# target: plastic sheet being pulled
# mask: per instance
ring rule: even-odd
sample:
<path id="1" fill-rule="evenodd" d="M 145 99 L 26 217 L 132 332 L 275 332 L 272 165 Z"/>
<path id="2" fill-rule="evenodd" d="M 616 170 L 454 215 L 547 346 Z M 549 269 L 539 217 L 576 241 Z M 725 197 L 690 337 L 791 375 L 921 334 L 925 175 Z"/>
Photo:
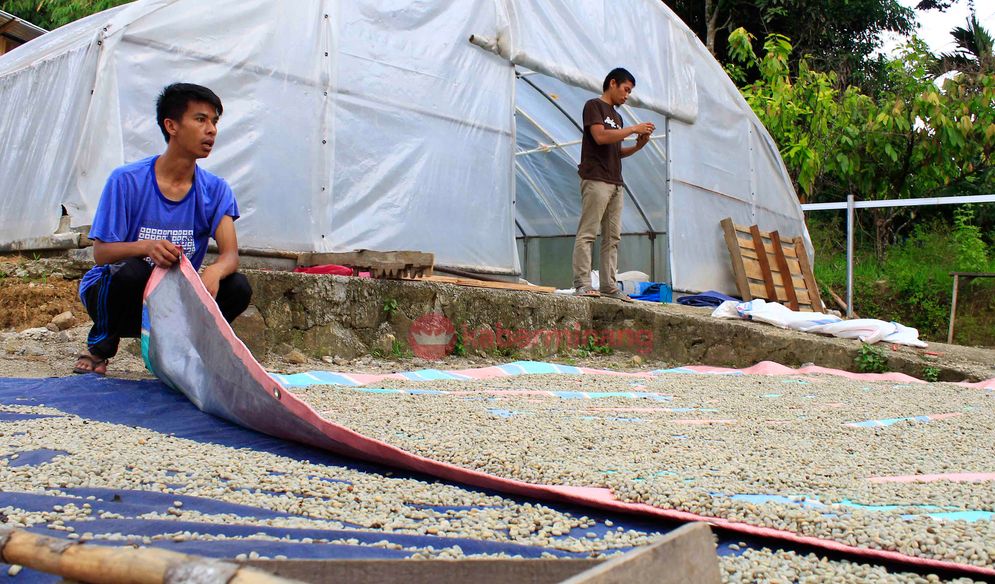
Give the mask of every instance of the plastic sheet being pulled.
<path id="1" fill-rule="evenodd" d="M 681 521 L 705 520 L 717 528 L 749 535 L 772 538 L 798 545 L 805 545 L 860 558 L 995 577 L 994 569 L 910 556 L 898 552 L 854 547 L 835 541 L 799 535 L 795 533 L 647 505 L 618 501 L 607 488 L 532 484 L 500 477 L 416 455 L 381 441 L 375 440 L 321 417 L 314 409 L 294 396 L 262 369 L 225 321 L 189 263 L 182 259 L 179 266 L 170 270 L 156 269 L 147 287 L 142 345 L 147 364 L 165 383 L 182 392 L 202 410 L 258 431 L 357 458 L 424 473 L 465 484 L 516 495 Z"/>

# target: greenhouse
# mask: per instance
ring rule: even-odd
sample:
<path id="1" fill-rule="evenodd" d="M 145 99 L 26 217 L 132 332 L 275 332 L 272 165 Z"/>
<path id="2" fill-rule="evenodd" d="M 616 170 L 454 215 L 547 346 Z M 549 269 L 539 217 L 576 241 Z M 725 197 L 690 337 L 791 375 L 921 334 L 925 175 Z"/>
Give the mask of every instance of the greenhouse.
<path id="1" fill-rule="evenodd" d="M 669 8 L 654 0 L 592 0 L 552 3 L 535 0 L 400 2 L 396 0 L 277 2 L 218 0 L 207 10 L 195 0 L 141 0 L 67 25 L 0 59 L 0 101 L 8 108 L 0 123 L 0 245 L 51 235 L 66 214 L 73 227 L 89 225 L 108 172 L 121 164 L 161 151 L 164 143 L 154 120 L 154 99 L 164 85 L 178 80 L 206 85 L 222 96 L 225 108 L 215 153 L 201 164 L 230 182 L 240 203 L 239 240 L 245 248 L 283 251 L 414 250 L 434 253 L 436 265 L 560 286 L 569 283 L 571 250 L 579 213 L 580 114 L 584 101 L 598 95 L 606 71 L 624 65 L 638 79 L 632 100 L 619 110 L 627 125 L 650 120 L 658 128 L 647 149 L 624 161 L 626 193 L 619 271 L 638 270 L 679 290 L 736 291 L 719 223 L 722 218 L 808 239 L 800 206 L 775 144 L 716 60 Z"/>

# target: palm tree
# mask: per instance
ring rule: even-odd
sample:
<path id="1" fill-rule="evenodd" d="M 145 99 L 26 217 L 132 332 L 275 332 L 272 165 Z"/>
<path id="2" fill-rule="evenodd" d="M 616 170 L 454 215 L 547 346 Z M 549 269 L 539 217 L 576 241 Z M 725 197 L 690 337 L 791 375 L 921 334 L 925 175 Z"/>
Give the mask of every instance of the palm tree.
<path id="1" fill-rule="evenodd" d="M 967 21 L 967 28 L 957 27 L 950 31 L 955 40 L 957 48 L 954 52 L 939 55 L 939 72 L 944 73 L 952 71 L 958 71 L 964 74 L 972 76 L 995 73 L 995 42 L 991 33 L 982 26 L 977 19 L 976 14 L 972 12 Z"/>

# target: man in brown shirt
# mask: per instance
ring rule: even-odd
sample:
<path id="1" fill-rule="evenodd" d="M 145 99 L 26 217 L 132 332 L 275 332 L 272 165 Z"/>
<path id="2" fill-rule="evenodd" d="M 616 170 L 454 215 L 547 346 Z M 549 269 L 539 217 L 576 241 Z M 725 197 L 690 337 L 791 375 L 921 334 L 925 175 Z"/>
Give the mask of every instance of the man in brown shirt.
<path id="1" fill-rule="evenodd" d="M 573 283 L 576 295 L 593 297 L 604 296 L 628 302 L 633 301 L 616 286 L 617 255 L 620 238 L 624 190 L 620 159 L 634 154 L 647 144 L 655 126 L 649 122 L 623 128 L 622 120 L 615 107 L 624 104 L 635 85 L 635 80 L 631 73 L 619 67 L 609 72 L 603 83 L 603 95 L 585 103 L 583 114 L 584 129 L 581 158 L 578 173 L 581 179 L 582 209 L 573 254 Z M 591 287 L 591 251 L 600 226 L 602 238 L 600 261 L 600 292 Z M 634 133 L 638 136 L 635 145 L 622 147 L 622 141 Z"/>

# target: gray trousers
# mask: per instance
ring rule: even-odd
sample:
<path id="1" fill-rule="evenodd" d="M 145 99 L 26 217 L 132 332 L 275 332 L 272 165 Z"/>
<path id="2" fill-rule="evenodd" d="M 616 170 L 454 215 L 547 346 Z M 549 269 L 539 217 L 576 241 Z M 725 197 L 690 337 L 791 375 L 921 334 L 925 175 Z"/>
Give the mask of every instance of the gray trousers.
<path id="1" fill-rule="evenodd" d="M 573 252 L 573 284 L 575 288 L 591 285 L 592 248 L 600 227 L 602 239 L 601 243 L 599 276 L 600 290 L 607 293 L 616 290 L 617 260 L 621 229 L 621 221 L 623 205 L 623 186 L 592 180 L 581 180 L 582 209 Z"/>

